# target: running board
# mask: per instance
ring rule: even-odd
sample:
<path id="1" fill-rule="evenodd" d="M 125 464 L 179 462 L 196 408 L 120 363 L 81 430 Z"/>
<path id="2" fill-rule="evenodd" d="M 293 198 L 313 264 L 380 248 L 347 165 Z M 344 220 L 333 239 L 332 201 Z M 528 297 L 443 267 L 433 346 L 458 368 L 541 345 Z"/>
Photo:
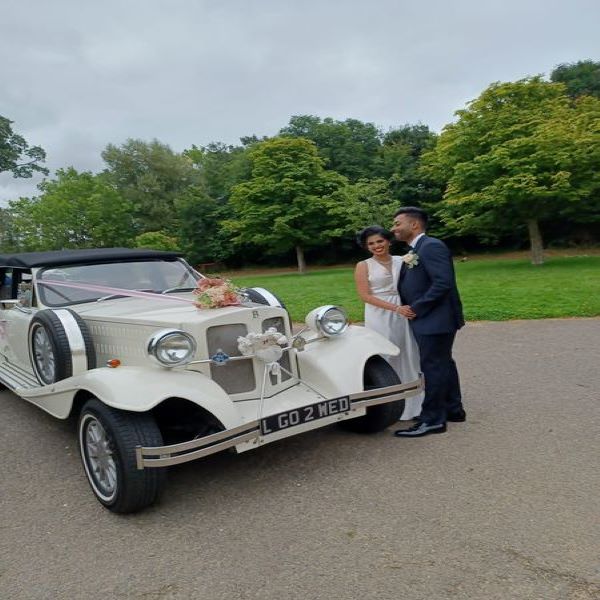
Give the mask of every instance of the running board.
<path id="1" fill-rule="evenodd" d="M 27 390 L 33 389 L 41 387 L 40 384 L 33 374 L 5 359 L 0 362 L 0 381 L 12 390 L 22 389 Z"/>

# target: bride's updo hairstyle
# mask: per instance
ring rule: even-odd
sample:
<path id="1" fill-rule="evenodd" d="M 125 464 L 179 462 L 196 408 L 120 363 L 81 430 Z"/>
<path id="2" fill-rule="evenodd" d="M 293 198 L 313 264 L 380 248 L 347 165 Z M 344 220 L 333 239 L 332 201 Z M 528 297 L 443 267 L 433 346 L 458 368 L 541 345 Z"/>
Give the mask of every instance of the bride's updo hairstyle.
<path id="1" fill-rule="evenodd" d="M 378 225 L 374 225 L 365 228 L 359 232 L 356 236 L 356 242 L 361 248 L 366 249 L 366 245 L 368 238 L 374 235 L 378 235 L 391 242 L 395 239 L 395 236 L 388 230 Z"/>

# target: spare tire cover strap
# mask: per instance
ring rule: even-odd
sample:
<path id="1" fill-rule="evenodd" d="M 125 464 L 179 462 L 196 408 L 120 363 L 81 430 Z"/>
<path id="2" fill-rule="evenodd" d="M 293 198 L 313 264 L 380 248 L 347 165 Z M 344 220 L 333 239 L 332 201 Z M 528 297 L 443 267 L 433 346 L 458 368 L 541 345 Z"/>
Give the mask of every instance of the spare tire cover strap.
<path id="1" fill-rule="evenodd" d="M 73 315 L 70 311 L 63 309 L 55 309 L 54 312 L 60 320 L 63 327 L 69 343 L 72 361 L 72 375 L 78 375 L 88 370 L 88 361 L 84 339 L 79 326 Z"/>

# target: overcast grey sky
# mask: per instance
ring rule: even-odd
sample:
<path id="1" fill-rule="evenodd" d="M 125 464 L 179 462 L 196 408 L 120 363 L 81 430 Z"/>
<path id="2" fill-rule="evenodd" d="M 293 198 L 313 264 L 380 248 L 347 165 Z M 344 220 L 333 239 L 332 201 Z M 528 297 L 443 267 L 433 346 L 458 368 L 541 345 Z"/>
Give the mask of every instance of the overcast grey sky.
<path id="1" fill-rule="evenodd" d="M 596 0 L 395 0 L 102 0 L 0 0 L 0 114 L 14 121 L 13 128 L 31 143 L 46 149 L 50 171 L 67 166 L 98 171 L 104 168 L 100 154 L 108 143 L 121 144 L 129 138 L 158 139 L 177 151 L 215 141 L 235 143 L 244 135 L 272 135 L 287 123 L 291 115 L 310 114 L 338 119 L 355 118 L 387 128 L 420 121 L 438 131 L 467 103 L 493 81 L 509 81 L 540 73 L 548 74 L 556 64 L 586 59 L 600 60 L 600 1 Z M 0 203 L 20 195 L 33 195 L 40 177 L 24 181 L 0 174 Z"/>

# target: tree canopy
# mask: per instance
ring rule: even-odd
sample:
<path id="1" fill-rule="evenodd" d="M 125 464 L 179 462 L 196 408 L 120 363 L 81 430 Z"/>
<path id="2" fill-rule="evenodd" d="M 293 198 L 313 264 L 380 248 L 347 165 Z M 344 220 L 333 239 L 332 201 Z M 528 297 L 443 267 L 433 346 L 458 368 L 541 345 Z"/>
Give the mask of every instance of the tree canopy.
<path id="1" fill-rule="evenodd" d="M 30 147 L 25 138 L 13 131 L 12 126 L 13 121 L 11 121 L 5 117 L 0 115 L 0 173 L 5 172 L 12 172 L 14 178 L 31 178 L 34 172 L 38 172 L 44 174 L 48 174 L 48 170 L 40 164 L 44 162 L 46 158 L 46 152 L 39 146 L 34 146 Z"/>
<path id="2" fill-rule="evenodd" d="M 561 83 L 565 84 L 568 94 L 575 98 L 584 95 L 590 95 L 600 99 L 600 62 L 594 62 L 590 60 L 586 60 L 573 63 L 560 64 L 551 73 L 550 78 L 552 82 Z"/>
<path id="3" fill-rule="evenodd" d="M 9 209 L 12 217 L 11 226 L 11 234 L 20 249 L 28 251 L 75 248 L 131 246 L 133 233 L 131 206 L 106 180 L 102 175 L 95 175 L 89 172 L 78 172 L 72 168 L 57 171 L 55 179 L 48 180 L 40 184 L 41 196 L 34 198 L 23 198 L 10 202 Z"/>
<path id="4" fill-rule="evenodd" d="M 281 137 L 258 143 L 249 151 L 251 178 L 233 188 L 230 201 L 233 209 L 233 218 L 226 220 L 223 225 L 233 234 L 233 241 L 239 244 L 257 245 L 269 253 L 281 253 L 295 248 L 300 273 L 304 271 L 304 249 L 326 242 L 334 223 L 328 224 L 328 214 L 335 205 L 334 193 L 347 182 L 339 173 L 324 170 L 324 161 L 318 154 L 315 144 L 303 138 L 287 138 Z"/>
<path id="5" fill-rule="evenodd" d="M 310 115 L 293 115 L 275 138 L 246 134 L 237 145 L 214 142 L 177 152 L 161 142 L 130 139 L 121 144 L 109 144 L 102 154 L 107 167 L 99 174 L 62 169 L 38 186 L 39 195 L 12 201 L 0 211 L 0 247 L 3 251 L 116 244 L 181 249 L 193 263 L 224 263 L 234 266 L 264 261 L 287 261 L 294 250 L 301 270 L 304 266 L 304 253 L 321 262 L 355 258 L 354 233 L 374 222 L 386 226 L 398 205 L 420 205 L 430 211 L 432 231 L 467 249 L 483 244 L 509 244 L 520 248 L 529 237 L 535 262 L 542 262 L 542 230 L 550 243 L 595 243 L 600 232 L 599 136 L 600 62 L 584 60 L 558 65 L 546 80 L 540 76 L 509 83 L 494 83 L 456 114 L 456 119 L 438 135 L 422 123 L 394 126 L 385 131 L 372 122 Z M 46 174 L 44 149 L 30 145 L 13 130 L 11 120 L 0 116 L 0 172 L 26 178 L 37 172 Z"/>
<path id="6" fill-rule="evenodd" d="M 588 96 L 572 105 L 562 84 L 549 83 L 536 77 L 512 83 L 493 84 L 465 109 L 457 112 L 458 120 L 444 129 L 434 150 L 425 157 L 426 169 L 448 182 L 444 198 L 437 212 L 450 231 L 459 234 L 473 234 L 488 241 L 508 229 L 524 225 L 528 228 L 532 251 L 532 262 L 537 265 L 543 261 L 540 222 L 557 218 L 597 218 L 600 206 L 599 181 L 596 166 L 600 158 L 600 101 Z"/>
<path id="7" fill-rule="evenodd" d="M 114 187 L 133 207 L 135 229 L 138 234 L 159 229 L 170 235 L 177 234 L 177 221 L 174 201 L 185 189 L 199 181 L 199 175 L 189 157 L 175 152 L 168 146 L 156 140 L 149 142 L 137 139 L 130 139 L 118 147 L 111 144 L 102 152 L 102 157 L 108 166 L 105 172 L 107 179 Z"/>
<path id="8" fill-rule="evenodd" d="M 373 123 L 364 123 L 356 119 L 348 119 L 341 121 L 309 115 L 292 116 L 289 124 L 280 131 L 280 135 L 286 137 L 299 137 L 313 141 L 317 148 L 320 156 L 325 159 L 324 165 L 327 169 L 335 171 L 353 181 L 363 178 L 371 178 L 376 171 L 381 147 L 380 132 Z"/>

